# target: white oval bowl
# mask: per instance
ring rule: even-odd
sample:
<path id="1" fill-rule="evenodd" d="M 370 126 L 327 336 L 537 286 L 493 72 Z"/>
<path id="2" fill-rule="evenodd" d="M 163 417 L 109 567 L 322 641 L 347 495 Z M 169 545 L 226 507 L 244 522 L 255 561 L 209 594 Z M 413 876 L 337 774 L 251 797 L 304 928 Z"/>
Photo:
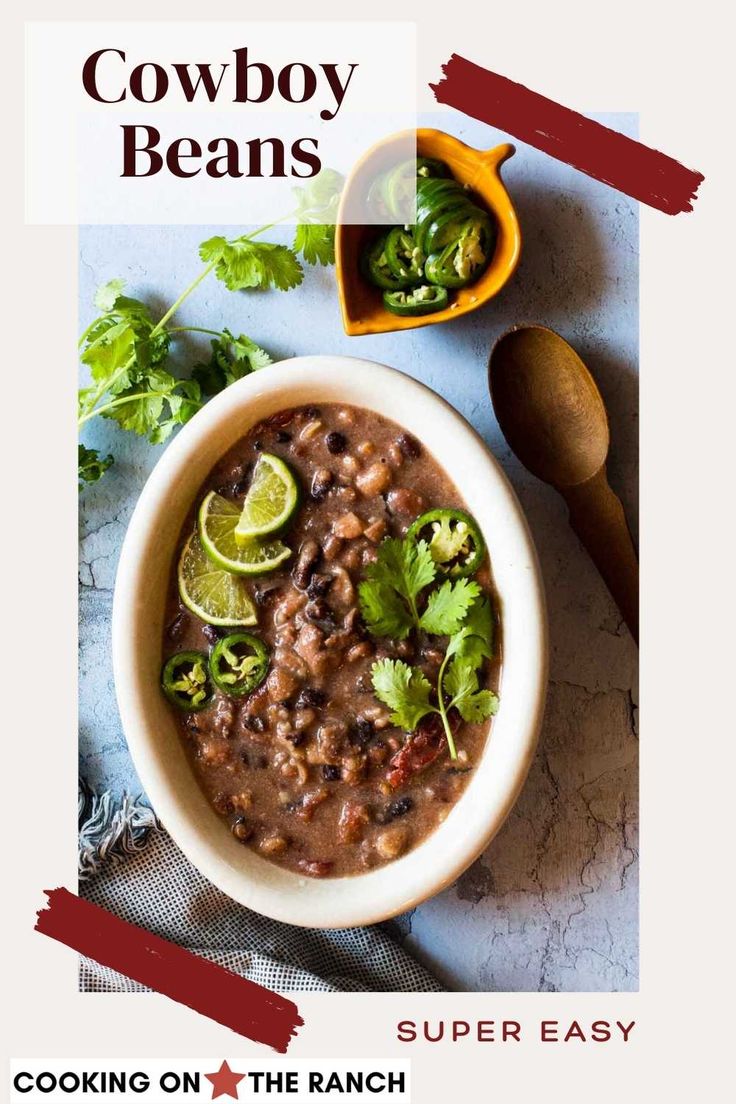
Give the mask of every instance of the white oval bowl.
<path id="1" fill-rule="evenodd" d="M 127 530 L 116 578 L 112 624 L 114 678 L 122 724 L 139 777 L 160 820 L 189 860 L 221 890 L 247 907 L 281 921 L 309 927 L 332 928 L 374 923 L 409 909 L 448 886 L 479 855 L 499 829 L 518 796 L 533 757 L 544 708 L 547 673 L 547 637 L 544 595 L 534 546 L 519 503 L 502 470 L 476 432 L 448 403 L 422 384 L 387 366 L 343 356 L 309 356 L 283 361 L 239 381 L 211 400 L 168 446 L 145 485 Z M 267 861 L 235 841 L 203 795 L 180 741 L 176 724 L 159 686 L 162 632 L 169 573 L 180 529 L 202 482 L 216 462 L 256 422 L 286 407 L 327 402 L 347 403 L 367 408 L 399 423 L 425 445 L 458 488 L 487 539 L 502 626 L 503 652 L 499 710 L 471 781 L 445 821 L 414 850 L 386 866 L 351 878 L 306 879 Z"/>

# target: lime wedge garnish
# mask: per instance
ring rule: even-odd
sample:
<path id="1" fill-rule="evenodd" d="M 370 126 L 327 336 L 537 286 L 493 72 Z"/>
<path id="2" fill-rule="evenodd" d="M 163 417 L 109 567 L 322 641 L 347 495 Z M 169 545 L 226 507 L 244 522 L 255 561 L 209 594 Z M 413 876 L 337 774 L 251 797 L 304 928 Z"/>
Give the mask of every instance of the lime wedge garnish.
<path id="1" fill-rule="evenodd" d="M 201 505 L 198 518 L 200 540 L 205 552 L 212 562 L 225 571 L 241 575 L 259 575 L 273 570 L 291 556 L 291 550 L 279 540 L 254 540 L 243 543 L 236 541 L 235 532 L 241 512 L 236 505 L 213 491 L 206 496 Z"/>
<path id="2" fill-rule="evenodd" d="M 240 542 L 245 542 L 275 533 L 284 528 L 297 509 L 299 498 L 299 489 L 296 479 L 284 461 L 272 454 L 262 453 L 257 462 L 251 483 L 244 502 L 241 515 L 235 530 L 235 537 Z"/>
<path id="3" fill-rule="evenodd" d="M 256 609 L 246 588 L 244 580 L 216 566 L 205 553 L 196 531 L 191 536 L 183 548 L 178 565 L 178 582 L 180 597 L 185 606 L 198 617 L 209 624 L 224 626 L 250 626 L 257 623 Z"/>

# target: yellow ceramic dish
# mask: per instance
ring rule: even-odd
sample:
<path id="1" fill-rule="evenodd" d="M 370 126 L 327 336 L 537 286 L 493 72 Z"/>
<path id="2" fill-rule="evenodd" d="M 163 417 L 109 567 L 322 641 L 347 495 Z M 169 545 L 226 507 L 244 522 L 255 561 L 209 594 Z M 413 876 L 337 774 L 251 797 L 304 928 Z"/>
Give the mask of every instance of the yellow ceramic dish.
<path id="1" fill-rule="evenodd" d="M 344 328 L 347 335 L 361 335 L 403 330 L 448 321 L 473 311 L 493 298 L 509 280 L 517 266 L 521 247 L 521 234 L 516 212 L 500 177 L 500 167 L 516 150 L 507 142 L 487 151 L 474 149 L 445 132 L 425 128 L 416 131 L 417 157 L 437 158 L 446 164 L 456 179 L 470 187 L 497 219 L 498 235 L 494 255 L 487 269 L 473 285 L 451 292 L 451 303 L 446 309 L 424 316 L 402 317 L 392 314 L 383 305 L 381 291 L 368 283 L 360 273 L 359 262 L 364 246 L 376 233 L 376 227 L 341 224 L 339 213 L 336 234 L 336 267 L 338 292 Z M 392 163 L 392 150 L 404 152 L 408 132 L 402 132 L 388 138 L 372 148 L 356 166 L 347 182 L 340 210 L 350 201 L 349 193 L 352 188 L 362 188 L 377 175 L 382 165 Z"/>

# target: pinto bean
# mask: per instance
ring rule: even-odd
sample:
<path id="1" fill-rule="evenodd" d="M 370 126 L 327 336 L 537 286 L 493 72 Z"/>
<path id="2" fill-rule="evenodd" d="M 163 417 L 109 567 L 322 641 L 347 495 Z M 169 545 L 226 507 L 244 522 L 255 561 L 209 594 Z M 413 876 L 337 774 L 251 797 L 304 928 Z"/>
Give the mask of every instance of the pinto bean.
<path id="1" fill-rule="evenodd" d="M 253 804 L 253 793 L 249 790 L 245 789 L 238 793 L 231 796 L 230 800 L 233 808 L 241 813 L 250 809 Z"/>
<path id="2" fill-rule="evenodd" d="M 296 563 L 292 572 L 292 578 L 296 586 L 301 590 L 306 590 L 312 574 L 316 567 L 320 554 L 320 547 L 316 540 L 308 538 L 301 545 Z"/>
<path id="3" fill-rule="evenodd" d="M 331 596 L 334 603 L 337 607 L 352 605 L 355 599 L 355 589 L 352 581 L 347 571 L 341 566 L 335 566 L 333 569 L 333 583 L 331 591 Z"/>
<path id="4" fill-rule="evenodd" d="M 328 788 L 324 786 L 320 786 L 314 790 L 306 792 L 303 796 L 296 811 L 298 816 L 302 819 L 308 822 L 312 820 L 315 810 L 330 796 L 330 792 Z"/>
<path id="5" fill-rule="evenodd" d="M 329 469 L 321 468 L 316 471 L 313 477 L 310 492 L 312 498 L 316 501 L 320 501 L 324 499 L 334 484 L 335 479 L 334 475 Z"/>
<path id="6" fill-rule="evenodd" d="M 333 533 L 340 538 L 350 540 L 361 536 L 364 530 L 364 524 L 360 518 L 352 512 L 348 512 L 334 521 L 332 525 Z"/>
<path id="7" fill-rule="evenodd" d="M 231 755 L 231 751 L 229 743 L 223 739 L 208 739 L 203 741 L 199 744 L 198 755 L 199 760 L 208 766 L 222 766 L 228 761 Z"/>
<path id="8" fill-rule="evenodd" d="M 304 595 L 294 588 L 290 586 L 278 601 L 274 611 L 273 619 L 276 626 L 280 626 L 291 620 L 297 611 L 304 605 L 305 601 Z"/>
<path id="9" fill-rule="evenodd" d="M 350 664 L 369 657 L 372 653 L 372 646 L 368 641 L 363 641 L 351 647 L 348 651 L 345 658 L 346 663 Z"/>
<path id="10" fill-rule="evenodd" d="M 387 464 L 378 461 L 356 477 L 356 485 L 360 492 L 366 496 L 371 496 L 381 494 L 387 490 L 391 483 L 392 475 L 391 470 Z"/>
<path id="11" fill-rule="evenodd" d="M 398 437 L 396 442 L 404 456 L 408 459 L 416 459 L 421 455 L 422 447 L 417 439 L 407 432 L 402 432 Z"/>
<path id="12" fill-rule="evenodd" d="M 387 496 L 387 506 L 391 514 L 414 518 L 421 514 L 425 507 L 425 500 L 423 496 L 413 490 L 403 487 L 390 490 Z"/>
<path id="13" fill-rule="evenodd" d="M 388 860 L 395 859 L 405 851 L 408 841 L 408 830 L 402 825 L 396 825 L 382 831 L 377 837 L 375 843 L 377 851 L 382 858 Z"/>
<path id="14" fill-rule="evenodd" d="M 323 554 L 325 559 L 329 561 L 334 561 L 341 551 L 343 547 L 343 540 L 334 533 L 329 533 L 325 538 L 323 544 Z"/>
<path id="15" fill-rule="evenodd" d="M 260 840 L 258 846 L 262 854 L 269 855 L 276 855 L 281 854 L 286 851 L 289 845 L 288 839 L 283 835 L 279 833 L 271 833 Z"/>
<path id="16" fill-rule="evenodd" d="M 299 681 L 293 672 L 284 667 L 277 666 L 272 668 L 266 680 L 269 696 L 273 702 L 281 703 L 289 700 L 299 688 Z"/>
<path id="17" fill-rule="evenodd" d="M 244 843 L 253 835 L 253 827 L 248 823 L 244 817 L 240 816 L 232 823 L 231 830 L 236 839 L 240 842 Z"/>
<path id="18" fill-rule="evenodd" d="M 383 519 L 378 519 L 371 522 L 364 532 L 364 536 L 369 540 L 375 543 L 379 542 L 386 533 L 387 528 L 386 523 Z"/>
<path id="19" fill-rule="evenodd" d="M 343 721 L 333 719 L 323 722 L 318 731 L 316 751 L 321 757 L 323 762 L 334 762 L 338 760 L 343 749 L 347 728 Z"/>
<path id="20" fill-rule="evenodd" d="M 337 832 L 339 842 L 344 844 L 356 842 L 362 838 L 370 821 L 370 816 L 368 808 L 365 804 L 353 801 L 348 799 L 343 805 L 339 816 Z"/>

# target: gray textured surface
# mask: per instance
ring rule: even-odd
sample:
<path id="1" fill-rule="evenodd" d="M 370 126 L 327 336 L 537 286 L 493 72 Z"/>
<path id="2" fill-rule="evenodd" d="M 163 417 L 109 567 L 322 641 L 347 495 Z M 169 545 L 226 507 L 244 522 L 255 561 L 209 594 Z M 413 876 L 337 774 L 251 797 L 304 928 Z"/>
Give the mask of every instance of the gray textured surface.
<path id="1" fill-rule="evenodd" d="M 493 339 L 513 322 L 536 321 L 551 325 L 572 341 L 593 371 L 607 402 L 612 429 L 611 480 L 634 524 L 637 510 L 638 446 L 638 221 L 635 203 L 523 146 L 505 168 L 505 178 L 519 212 L 525 239 L 521 264 L 513 283 L 489 307 L 453 324 L 403 334 L 349 339 L 342 333 L 331 271 L 309 271 L 303 287 L 289 293 L 231 294 L 210 278 L 186 304 L 179 321 L 246 332 L 278 358 L 309 353 L 344 353 L 385 361 L 422 380 L 449 399 L 478 428 L 504 466 L 527 513 L 540 555 L 548 596 L 551 630 L 551 677 L 548 707 L 540 749 L 520 801 L 489 850 L 453 887 L 401 920 L 405 941 L 449 986 L 477 990 L 636 990 L 638 934 L 636 652 L 603 585 L 567 525 L 565 508 L 555 494 L 519 467 L 500 435 L 486 391 L 486 361 Z M 88 427 L 84 440 L 115 452 L 117 466 L 84 494 L 80 520 L 80 750 L 82 769 L 92 786 L 139 790 L 116 713 L 109 654 L 109 618 L 116 560 L 134 502 L 159 451 L 102 422 Z M 80 323 L 88 323 L 95 286 L 117 275 L 127 278 L 129 291 L 163 311 L 198 271 L 197 245 L 212 228 L 94 227 L 80 230 Z M 422 122 L 440 125 L 479 147 L 502 139 L 485 126 L 445 115 Z M 636 134 L 635 116 L 599 116 L 614 127 Z"/>

